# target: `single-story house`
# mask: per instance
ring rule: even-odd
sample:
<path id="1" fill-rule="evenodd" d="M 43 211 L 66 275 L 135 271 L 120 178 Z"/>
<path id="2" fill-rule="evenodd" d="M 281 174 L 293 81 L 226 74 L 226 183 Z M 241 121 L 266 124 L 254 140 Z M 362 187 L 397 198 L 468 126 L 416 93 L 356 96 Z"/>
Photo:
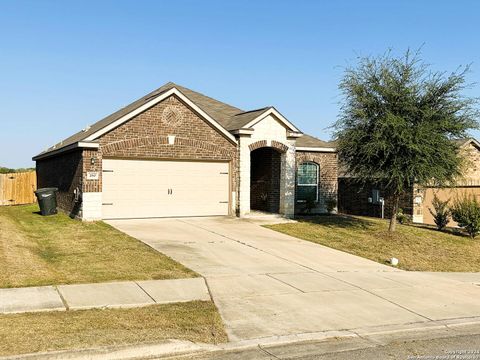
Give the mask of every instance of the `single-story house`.
<path id="1" fill-rule="evenodd" d="M 333 144 L 303 133 L 274 107 L 245 111 L 170 82 L 101 120 L 35 156 L 38 187 L 58 187 L 58 205 L 60 209 L 85 220 L 160 217 L 226 215 L 246 216 L 253 210 L 282 214 L 289 217 L 303 210 L 307 203 L 316 205 L 311 212 L 324 212 L 327 197 L 336 197 L 337 179 L 337 155 Z"/>
<path id="2" fill-rule="evenodd" d="M 480 201 L 480 143 L 474 138 L 456 140 L 456 142 L 466 159 L 462 177 L 452 187 L 424 187 L 416 185 L 402 195 L 399 206 L 405 214 L 410 215 L 414 223 L 434 224 L 433 217 L 429 210 L 433 209 L 432 202 L 435 194 L 440 199 L 444 201 L 449 199 L 453 202 L 457 198 L 467 195 L 476 196 Z M 366 184 L 360 185 L 352 175 L 343 170 L 340 165 L 338 184 L 338 211 L 345 214 L 381 217 L 382 205 L 380 199 L 384 199 L 384 217 L 391 217 L 393 203 L 391 196 L 380 184 Z M 453 220 L 449 225 L 454 226 Z"/>

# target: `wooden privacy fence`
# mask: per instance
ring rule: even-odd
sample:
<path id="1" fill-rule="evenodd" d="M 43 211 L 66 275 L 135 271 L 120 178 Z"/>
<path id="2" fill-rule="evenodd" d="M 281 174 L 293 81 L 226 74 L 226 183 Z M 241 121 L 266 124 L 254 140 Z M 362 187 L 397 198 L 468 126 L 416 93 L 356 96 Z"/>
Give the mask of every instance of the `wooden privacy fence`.
<path id="1" fill-rule="evenodd" d="M 36 174 L 35 170 L 30 172 L 0 174 L 0 206 L 5 205 L 14 205 L 34 203 L 36 199 L 34 192 L 36 189 Z"/>

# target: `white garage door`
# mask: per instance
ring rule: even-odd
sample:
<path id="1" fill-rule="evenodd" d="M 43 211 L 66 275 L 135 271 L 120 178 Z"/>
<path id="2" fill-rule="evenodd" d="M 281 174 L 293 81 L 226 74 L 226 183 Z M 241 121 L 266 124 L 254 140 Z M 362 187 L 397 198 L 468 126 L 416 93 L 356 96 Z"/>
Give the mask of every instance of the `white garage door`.
<path id="1" fill-rule="evenodd" d="M 227 162 L 166 161 L 130 160 L 104 159 L 102 163 L 103 168 L 102 191 L 102 210 L 104 219 L 192 216 L 228 215 L 229 203 L 229 166 Z"/>

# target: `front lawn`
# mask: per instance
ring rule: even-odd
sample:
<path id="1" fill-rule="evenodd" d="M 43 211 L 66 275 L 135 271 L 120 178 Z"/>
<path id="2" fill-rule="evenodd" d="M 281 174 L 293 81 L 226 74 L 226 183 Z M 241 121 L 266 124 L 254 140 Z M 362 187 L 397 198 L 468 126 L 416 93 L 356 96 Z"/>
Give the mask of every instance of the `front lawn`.
<path id="1" fill-rule="evenodd" d="M 197 274 L 170 258 L 156 251 L 139 241 L 102 222 L 87 223 L 71 219 L 64 214 L 44 217 L 37 214 L 38 205 L 27 205 L 25 206 L 4 206 L 0 208 L 0 288 L 79 283 L 101 282 L 119 280 L 167 279 L 193 277 Z"/>
<path id="2" fill-rule="evenodd" d="M 96 347 L 100 346 L 154 343 L 165 339 L 176 339 L 207 343 L 218 343 L 227 341 L 227 337 L 224 331 L 221 319 L 214 304 L 209 301 L 196 301 L 185 303 L 158 305 L 129 309 L 104 309 L 73 311 L 0 315 L 0 356 L 35 352 Z"/>
<path id="3" fill-rule="evenodd" d="M 450 232 L 441 232 L 425 226 L 409 225 L 397 225 L 397 232 L 392 235 L 388 233 L 388 221 L 379 219 L 362 217 L 339 216 L 320 216 L 309 219 L 301 219 L 296 223 L 270 225 L 266 227 L 299 238 L 317 243 L 385 264 L 387 259 L 394 257 L 399 259 L 399 268 L 414 271 L 437 271 L 480 272 L 480 238 L 473 240 L 468 237 Z"/>

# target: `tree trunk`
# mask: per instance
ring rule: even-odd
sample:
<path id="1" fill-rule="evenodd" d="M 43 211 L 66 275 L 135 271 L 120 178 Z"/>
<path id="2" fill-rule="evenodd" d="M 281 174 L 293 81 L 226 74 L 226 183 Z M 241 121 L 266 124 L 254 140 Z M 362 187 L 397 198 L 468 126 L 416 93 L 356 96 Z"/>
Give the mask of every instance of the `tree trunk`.
<path id="1" fill-rule="evenodd" d="M 396 218 L 398 210 L 399 202 L 399 196 L 398 194 L 394 194 L 393 197 L 393 205 L 388 232 L 395 232 L 396 228 Z"/>

